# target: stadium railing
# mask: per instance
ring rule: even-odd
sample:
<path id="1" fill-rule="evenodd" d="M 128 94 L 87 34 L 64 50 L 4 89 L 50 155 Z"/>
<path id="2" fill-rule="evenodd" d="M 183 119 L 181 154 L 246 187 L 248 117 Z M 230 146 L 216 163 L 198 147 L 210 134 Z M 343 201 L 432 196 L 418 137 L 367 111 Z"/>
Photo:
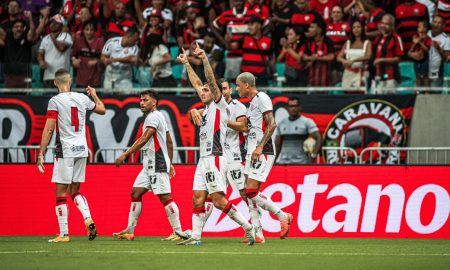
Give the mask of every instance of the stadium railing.
<path id="1" fill-rule="evenodd" d="M 36 162 L 39 150 L 39 145 L 29 145 L 27 146 L 0 146 L 0 163 L 23 163 Z M 51 150 L 46 153 L 44 158 L 46 162 L 53 162 L 55 146 L 48 146 L 46 149 Z M 88 148 L 88 162 L 93 163 L 94 161 L 94 156 L 91 150 Z"/>
<path id="2" fill-rule="evenodd" d="M 450 147 L 367 147 L 360 152 L 359 159 L 359 164 L 384 164 L 386 163 L 402 165 L 450 165 Z"/>
<path id="3" fill-rule="evenodd" d="M 346 146 L 337 147 L 325 146 L 323 147 L 322 147 L 316 159 L 315 158 L 315 163 L 319 164 L 322 163 L 324 164 L 328 164 L 327 160 L 327 156 L 331 155 L 333 160 L 337 160 L 332 164 L 358 164 L 359 162 L 359 157 L 356 150 L 350 147 L 344 147 Z"/>

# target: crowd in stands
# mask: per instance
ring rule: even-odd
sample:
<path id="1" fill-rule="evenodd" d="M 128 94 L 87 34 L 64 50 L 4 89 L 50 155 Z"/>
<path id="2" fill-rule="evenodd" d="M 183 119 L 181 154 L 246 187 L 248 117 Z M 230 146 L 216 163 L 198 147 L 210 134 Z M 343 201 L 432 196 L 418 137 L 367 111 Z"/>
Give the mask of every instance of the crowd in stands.
<path id="1" fill-rule="evenodd" d="M 443 86 L 444 65 L 450 58 L 450 0 L 206 0 L 6 0 L 0 7 L 0 44 L 1 80 L 6 88 L 24 88 L 30 86 L 34 67 L 39 67 L 40 81 L 44 87 L 53 87 L 54 72 L 61 68 L 72 69 L 77 87 L 131 88 L 137 86 L 167 87 L 190 86 L 185 73 L 176 61 L 177 54 L 183 50 L 189 55 L 189 60 L 199 76 L 203 74 L 201 60 L 189 52 L 198 44 L 205 50 L 218 77 L 234 81 L 238 74 L 245 71 L 253 73 L 257 79 L 257 86 L 276 85 L 278 67 L 282 66 L 284 81 L 283 86 L 297 87 L 301 86 L 322 87 L 341 85 L 345 88 L 360 88 L 372 84 L 378 85 L 379 93 L 393 93 L 401 81 L 400 64 L 407 63 L 413 67 L 417 86 Z"/>

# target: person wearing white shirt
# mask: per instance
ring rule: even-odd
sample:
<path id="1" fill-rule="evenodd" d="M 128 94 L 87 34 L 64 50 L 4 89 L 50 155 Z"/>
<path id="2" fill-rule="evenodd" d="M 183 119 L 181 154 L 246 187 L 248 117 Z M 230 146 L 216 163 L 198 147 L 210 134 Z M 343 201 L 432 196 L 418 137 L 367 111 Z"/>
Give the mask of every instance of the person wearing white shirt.
<path id="1" fill-rule="evenodd" d="M 443 76 L 444 62 L 448 60 L 450 55 L 450 38 L 444 31 L 445 20 L 439 15 L 434 15 L 432 22 L 431 29 L 428 34 L 432 40 L 432 45 L 429 52 L 429 76 L 431 83 L 431 87 L 441 87 L 443 84 Z"/>

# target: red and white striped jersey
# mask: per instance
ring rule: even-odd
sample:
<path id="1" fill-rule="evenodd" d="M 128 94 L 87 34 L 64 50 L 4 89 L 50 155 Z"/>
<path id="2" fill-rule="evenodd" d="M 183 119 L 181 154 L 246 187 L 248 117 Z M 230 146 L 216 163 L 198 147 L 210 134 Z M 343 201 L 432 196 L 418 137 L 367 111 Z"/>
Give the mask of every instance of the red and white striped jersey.
<path id="1" fill-rule="evenodd" d="M 142 148 L 143 152 L 143 163 L 144 169 L 148 172 L 169 172 L 170 168 L 170 159 L 168 153 L 166 136 L 168 131 L 168 126 L 163 114 L 159 110 L 154 110 L 147 115 L 144 121 L 143 128 L 143 133 L 148 128 L 152 128 L 156 130 L 156 132 Z"/>
<path id="2" fill-rule="evenodd" d="M 86 131 L 85 127 L 86 119 L 86 111 L 95 109 L 95 103 L 87 96 L 83 94 L 72 92 L 64 92 L 52 97 L 49 101 L 47 111 L 47 118 L 56 119 L 56 145 L 55 154 L 57 158 L 76 157 L 88 157 L 88 150 L 86 138 Z"/>
<path id="3" fill-rule="evenodd" d="M 249 132 L 247 139 L 247 155 L 252 153 L 260 142 L 266 130 L 267 124 L 264 119 L 265 114 L 273 111 L 273 107 L 272 102 L 270 98 L 267 94 L 262 92 L 258 92 L 258 93 L 251 101 L 247 113 Z M 275 147 L 274 143 L 275 131 L 271 138 L 263 148 L 262 154 L 275 155 Z"/>
<path id="4" fill-rule="evenodd" d="M 230 118 L 230 110 L 227 103 L 222 96 L 218 102 L 212 102 L 208 105 L 206 105 L 203 114 L 203 120 L 200 129 L 200 157 L 211 156 L 209 155 L 218 156 L 222 156 L 225 142 L 227 127 L 227 122 Z"/>
<path id="5" fill-rule="evenodd" d="M 228 163 L 236 162 L 240 162 L 245 160 L 245 152 L 246 154 L 245 145 L 245 137 L 243 133 L 235 130 L 228 127 L 226 132 L 225 149 L 225 156 Z M 247 109 L 239 100 L 233 99 L 228 105 L 231 112 L 230 121 L 235 121 L 241 117 L 246 117 L 246 113 Z"/>

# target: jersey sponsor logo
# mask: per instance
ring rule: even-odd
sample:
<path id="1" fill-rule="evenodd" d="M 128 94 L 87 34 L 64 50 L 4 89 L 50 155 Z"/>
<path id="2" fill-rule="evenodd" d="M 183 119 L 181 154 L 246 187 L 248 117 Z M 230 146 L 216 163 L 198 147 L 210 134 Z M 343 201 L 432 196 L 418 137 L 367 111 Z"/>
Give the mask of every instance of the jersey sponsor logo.
<path id="1" fill-rule="evenodd" d="M 354 149 L 359 153 L 366 147 L 400 146 L 404 144 L 405 140 L 405 129 L 406 125 L 404 117 L 401 111 L 394 105 L 386 101 L 374 99 L 375 100 L 367 100 L 356 102 L 342 109 L 329 124 L 324 134 L 324 145 L 334 147 L 350 147 Z M 400 157 L 396 151 L 379 151 L 378 156 L 373 156 L 377 163 L 381 163 L 394 164 L 398 162 Z M 345 151 L 336 151 L 327 150 L 324 154 L 328 163 L 333 164 L 341 163 Z"/>
<path id="2" fill-rule="evenodd" d="M 80 145 L 76 146 L 74 145 L 70 147 L 71 151 L 74 152 L 82 152 L 86 150 L 86 147 L 84 145 Z"/>

